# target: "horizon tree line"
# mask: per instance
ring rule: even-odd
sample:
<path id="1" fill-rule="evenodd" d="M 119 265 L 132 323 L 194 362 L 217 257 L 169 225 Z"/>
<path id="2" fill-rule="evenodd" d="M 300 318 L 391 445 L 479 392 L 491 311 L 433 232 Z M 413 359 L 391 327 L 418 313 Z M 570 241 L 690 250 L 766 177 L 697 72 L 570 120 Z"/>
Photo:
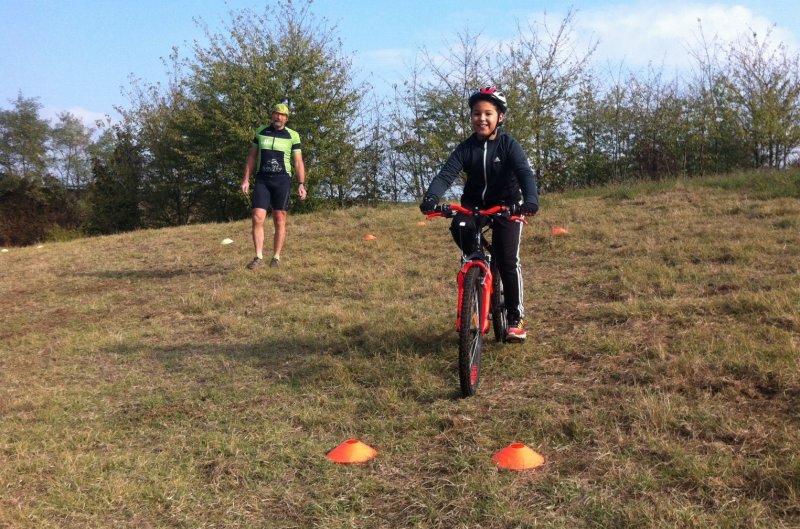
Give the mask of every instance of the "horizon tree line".
<path id="1" fill-rule="evenodd" d="M 729 43 L 706 39 L 699 24 L 691 75 L 669 78 L 652 65 L 642 71 L 599 69 L 591 62 L 596 43 L 577 50 L 573 10 L 553 26 L 547 22 L 519 24 L 515 38 L 504 44 L 488 44 L 477 34 L 459 31 L 444 54 L 421 47 L 415 62 L 390 96 L 379 98 L 368 84 L 356 82 L 352 58 L 345 54 L 333 28 L 313 15 L 311 0 L 301 3 L 284 0 L 275 9 L 233 11 L 224 30 L 214 33 L 205 25 L 206 42 L 195 42 L 185 57 L 175 47 L 166 64 L 169 79 L 163 84 L 133 78 L 120 124 L 96 123 L 91 128 L 69 113 L 60 114 L 54 124 L 39 117 L 40 103 L 20 93 L 10 109 L 0 109 L 0 244 L 28 244 L 54 236 L 109 233 L 140 228 L 242 219 L 249 214 L 249 201 L 237 191 L 253 129 L 264 122 L 273 103 L 284 102 L 290 107 L 292 125 L 301 133 L 310 201 L 291 205 L 295 211 L 360 204 L 417 200 L 451 151 L 470 131 L 466 96 L 479 85 L 494 84 L 505 90 L 510 106 L 505 125 L 529 153 L 543 192 L 631 180 L 722 174 L 740 169 L 785 168 L 797 163 L 800 143 L 800 58 L 767 34 L 748 33 Z M 282 27 L 282 32 L 265 34 L 257 27 Z"/>

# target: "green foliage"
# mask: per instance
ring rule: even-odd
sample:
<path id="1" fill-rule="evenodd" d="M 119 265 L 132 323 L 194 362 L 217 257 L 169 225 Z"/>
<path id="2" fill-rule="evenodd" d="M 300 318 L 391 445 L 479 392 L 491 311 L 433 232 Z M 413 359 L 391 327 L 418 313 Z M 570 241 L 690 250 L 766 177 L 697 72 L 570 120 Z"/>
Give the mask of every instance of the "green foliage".
<path id="1" fill-rule="evenodd" d="M 579 153 L 570 152 L 571 116 L 580 94 L 581 81 L 585 79 L 589 60 L 595 48 L 591 44 L 586 51 L 577 50 L 574 29 L 575 10 L 570 9 L 566 16 L 553 28 L 546 19 L 539 24 L 530 23 L 526 26 L 520 26 L 517 37 L 510 46 L 502 71 L 501 84 L 505 89 L 509 98 L 509 128 L 530 158 L 531 166 L 540 171 L 539 186 L 545 190 L 564 189 L 573 178 L 570 166 L 573 162 L 571 156 Z"/>
<path id="2" fill-rule="evenodd" d="M 53 156 L 53 167 L 61 180 L 65 185 L 75 188 L 83 188 L 90 182 L 91 176 L 92 135 L 94 130 L 85 126 L 81 120 L 66 111 L 58 115 L 58 121 L 50 131 L 50 143 Z"/>
<path id="3" fill-rule="evenodd" d="M 49 242 L 64 242 L 78 239 L 86 237 L 87 233 L 81 228 L 65 228 L 58 225 L 51 225 L 45 230 L 44 241 Z"/>
<path id="4" fill-rule="evenodd" d="M 141 227 L 139 192 L 141 186 L 143 166 L 142 158 L 138 147 L 134 144 L 132 136 L 126 131 L 118 130 L 117 145 L 108 165 L 96 157 L 93 161 L 93 181 L 89 188 L 87 203 L 89 212 L 85 230 L 90 234 L 108 234 L 133 230 Z"/>
<path id="5" fill-rule="evenodd" d="M 48 239 L 55 233 L 82 233 L 81 226 L 85 219 L 80 201 L 90 178 L 88 160 L 90 155 L 104 156 L 108 139 L 108 131 L 103 131 L 95 141 L 92 134 L 97 130 L 85 126 L 71 113 L 62 113 L 53 127 L 45 120 L 39 117 L 41 106 L 35 98 L 26 98 L 20 93 L 10 110 L 0 110 L 0 223 L 0 240 L 9 245 L 28 245 Z"/>
<path id="6" fill-rule="evenodd" d="M 520 25 L 515 37 L 501 46 L 467 30 L 459 31 L 441 54 L 423 46 L 407 77 L 397 82 L 393 99 L 379 100 L 367 84 L 355 84 L 352 58 L 344 54 L 334 26 L 314 17 L 312 0 L 281 0 L 262 9 L 233 11 L 221 33 L 205 29 L 205 41 L 194 41 L 185 57 L 175 47 L 166 64 L 170 79 L 164 84 L 132 83 L 130 109 L 120 109 L 139 159 L 112 157 L 120 145 L 110 127 L 87 127 L 67 112 L 52 126 L 39 117 L 40 103 L 20 94 L 8 110 L 0 110 L 0 175 L 43 183 L 53 175 L 81 198 L 93 178 L 91 202 L 83 205 L 93 220 L 87 230 L 93 233 L 245 218 L 251 203 L 238 191 L 254 128 L 269 122 L 272 105 L 281 101 L 290 107 L 289 126 L 300 133 L 307 172 L 308 202 L 291 201 L 292 212 L 420 198 L 454 147 L 471 133 L 465 99 L 474 88 L 495 83 L 506 92 L 510 105 L 505 127 L 521 143 L 539 177 L 540 188 L 545 192 L 636 181 L 735 173 L 754 168 L 785 169 L 797 164 L 800 142 L 800 57 L 772 36 L 748 33 L 729 43 L 700 41 L 700 48 L 691 51 L 696 67 L 692 78 L 668 78 L 663 70 L 649 67 L 643 71 L 597 70 L 591 63 L 595 44 L 578 50 L 573 9 L 554 25 L 546 18 Z M 765 185 L 733 179 L 727 185 L 764 197 L 795 194 L 793 180 L 772 179 Z M 40 205 L 35 184 L 15 211 L 35 211 Z M 74 209 L 64 227 L 81 220 Z M 114 182 L 127 182 L 122 189 L 114 189 Z"/>
<path id="7" fill-rule="evenodd" d="M 273 105 L 283 101 L 290 108 L 289 127 L 297 130 L 301 136 L 309 193 L 333 198 L 346 196 L 352 184 L 353 138 L 358 138 L 358 131 L 350 127 L 351 116 L 359 106 L 361 90 L 352 86 L 350 60 L 341 54 L 341 47 L 324 24 L 315 21 L 307 4 L 284 1 L 257 13 L 250 9 L 234 12 L 224 33 L 213 34 L 206 30 L 207 43 L 194 43 L 191 57 L 180 60 L 176 51 L 172 57 L 172 78 L 168 87 L 151 86 L 134 91 L 135 108 L 126 115 L 136 127 L 146 155 L 145 209 L 147 223 L 153 225 L 178 224 L 200 220 L 221 221 L 245 217 L 248 213 L 248 203 L 238 190 L 246 157 L 256 127 L 269 123 Z"/>
<path id="8" fill-rule="evenodd" d="M 21 94 L 13 102 L 13 110 L 0 110 L 0 174 L 14 175 L 31 180 L 42 179 L 46 173 L 47 159 L 47 143 L 49 128 L 48 122 L 42 119 L 38 115 L 41 105 L 36 98 L 26 98 Z"/>
<path id="9" fill-rule="evenodd" d="M 771 31 L 762 39 L 755 33 L 741 37 L 729 47 L 728 56 L 729 65 L 726 76 L 728 100 L 738 120 L 751 155 L 752 167 L 776 168 L 785 166 L 789 158 L 800 144 L 800 125 L 797 118 L 800 114 L 800 60 L 797 54 L 790 55 L 782 43 L 775 45 L 771 38 Z"/>
<path id="10" fill-rule="evenodd" d="M 74 194 L 68 191 L 60 181 L 52 177 L 45 177 L 42 181 L 34 180 L 21 176 L 0 174 L 0 246 L 20 246 L 29 245 L 45 240 L 50 230 L 77 230 L 82 222 L 80 209 Z"/>
<path id="11" fill-rule="evenodd" d="M 497 50 L 479 44 L 479 36 L 464 30 L 456 36 L 457 41 L 442 54 L 435 54 L 423 49 L 421 65 L 416 65 L 410 76 L 396 91 L 386 131 L 390 138 L 386 151 L 389 162 L 385 171 L 379 176 L 384 179 L 387 194 L 394 199 L 410 197 L 420 199 L 434 176 L 456 146 L 472 133 L 466 101 L 472 91 L 488 83 L 494 75 L 489 66 L 492 57 Z"/>
<path id="12" fill-rule="evenodd" d="M 41 239 L 45 228 L 32 221 L 42 218 L 40 214 L 44 201 L 40 186 L 28 180 L 15 175 L 0 175 L 0 246 L 14 246 L 31 244 Z"/>

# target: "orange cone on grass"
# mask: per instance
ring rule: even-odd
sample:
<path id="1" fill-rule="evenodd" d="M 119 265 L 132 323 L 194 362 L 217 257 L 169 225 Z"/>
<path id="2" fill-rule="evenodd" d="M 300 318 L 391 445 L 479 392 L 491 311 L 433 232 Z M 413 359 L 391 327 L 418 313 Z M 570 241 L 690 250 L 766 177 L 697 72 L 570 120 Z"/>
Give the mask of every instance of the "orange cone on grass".
<path id="1" fill-rule="evenodd" d="M 514 443 L 495 453 L 492 458 L 496 465 L 502 468 L 513 470 L 527 470 L 540 467 L 544 462 L 543 456 L 521 443 Z"/>
<path id="2" fill-rule="evenodd" d="M 339 445 L 328 453 L 326 457 L 330 460 L 337 463 L 362 463 L 371 460 L 377 455 L 377 451 L 373 448 L 357 439 L 349 439 Z"/>
<path id="3" fill-rule="evenodd" d="M 564 235 L 569 233 L 567 229 L 563 227 L 557 226 L 553 227 L 551 231 L 554 236 Z"/>
<path id="4" fill-rule="evenodd" d="M 366 234 L 364 238 L 365 241 L 376 240 L 377 238 L 375 235 L 371 234 Z"/>

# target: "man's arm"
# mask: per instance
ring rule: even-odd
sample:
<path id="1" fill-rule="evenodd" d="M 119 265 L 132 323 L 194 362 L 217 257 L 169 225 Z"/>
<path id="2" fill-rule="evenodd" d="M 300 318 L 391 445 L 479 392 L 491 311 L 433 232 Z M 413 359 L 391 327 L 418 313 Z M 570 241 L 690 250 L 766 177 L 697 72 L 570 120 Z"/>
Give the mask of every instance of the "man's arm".
<path id="1" fill-rule="evenodd" d="M 305 186 L 305 168 L 301 150 L 295 150 L 293 153 L 293 161 L 294 169 L 298 179 L 298 192 L 301 200 L 305 200 L 307 193 Z"/>
<path id="2" fill-rule="evenodd" d="M 249 194 L 249 184 L 250 178 L 255 169 L 257 153 L 257 147 L 251 147 L 248 154 L 245 165 L 244 176 L 241 185 L 242 192 L 245 194 Z"/>

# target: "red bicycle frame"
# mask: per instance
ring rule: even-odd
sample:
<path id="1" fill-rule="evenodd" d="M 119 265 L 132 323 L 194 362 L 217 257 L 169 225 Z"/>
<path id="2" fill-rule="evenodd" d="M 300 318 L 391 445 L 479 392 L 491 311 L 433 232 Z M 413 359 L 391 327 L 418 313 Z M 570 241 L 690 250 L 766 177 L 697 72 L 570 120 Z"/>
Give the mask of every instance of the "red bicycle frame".
<path id="1" fill-rule="evenodd" d="M 463 281 L 469 269 L 476 266 L 483 269 L 484 273 L 484 279 L 482 287 L 482 297 L 480 329 L 482 334 L 487 334 L 490 327 L 490 321 L 488 317 L 491 297 L 493 290 L 493 277 L 489 266 L 483 261 L 479 259 L 475 259 L 465 263 L 457 275 L 458 293 L 457 331 L 461 330 L 461 310 L 463 295 Z"/>
<path id="2" fill-rule="evenodd" d="M 458 293 L 457 331 L 460 331 L 462 322 L 460 318 L 463 295 L 463 280 L 469 270 L 473 267 L 478 267 L 483 270 L 482 301 L 480 319 L 480 328 L 482 334 L 487 334 L 490 327 L 489 315 L 491 296 L 493 292 L 493 276 L 489 266 L 483 259 L 475 258 L 465 263 L 460 270 L 457 277 Z M 476 214 L 483 215 L 492 215 L 509 209 L 504 206 L 495 206 L 485 210 L 478 210 Z M 460 212 L 472 216 L 476 215 L 475 211 L 456 204 L 452 204 L 448 207 L 454 211 Z M 434 217 L 448 217 L 445 213 L 435 212 L 426 216 L 427 220 Z M 517 220 L 525 223 L 524 217 L 512 216 L 508 220 Z"/>

